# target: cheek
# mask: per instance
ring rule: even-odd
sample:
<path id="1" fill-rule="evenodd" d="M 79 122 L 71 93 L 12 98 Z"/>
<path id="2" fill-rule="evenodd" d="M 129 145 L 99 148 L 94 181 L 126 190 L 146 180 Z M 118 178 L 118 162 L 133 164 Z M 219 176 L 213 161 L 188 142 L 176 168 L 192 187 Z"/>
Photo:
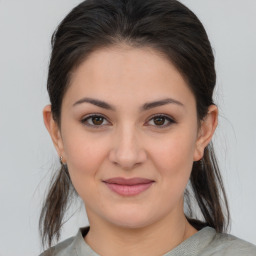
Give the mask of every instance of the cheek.
<path id="1" fill-rule="evenodd" d="M 151 154 L 153 156 L 155 167 L 158 171 L 163 183 L 166 190 L 170 191 L 170 189 L 178 191 L 178 188 L 185 188 L 189 178 L 192 168 L 193 162 L 193 158 L 195 147 L 195 141 L 194 136 L 191 132 L 185 133 L 175 134 L 175 136 L 171 136 L 165 140 L 160 141 L 163 142 L 156 144 Z"/>
<path id="2" fill-rule="evenodd" d="M 99 147 L 99 143 L 95 142 L 92 136 L 87 136 L 83 133 L 75 132 L 69 132 L 64 141 L 64 149 L 67 163 L 72 182 L 78 193 L 79 194 L 84 193 L 88 193 L 85 191 L 93 191 L 93 186 L 95 183 L 91 181 L 96 178 L 97 172 L 99 169 L 105 156 L 103 147 Z"/>
<path id="3" fill-rule="evenodd" d="M 186 165 L 186 163 L 190 163 L 193 159 L 194 152 L 195 148 L 195 140 L 193 135 L 185 135 L 185 133 L 183 134 L 179 134 L 172 136 L 170 136 L 164 140 L 160 140 L 158 144 L 154 144 L 154 148 L 152 150 L 154 151 L 153 155 L 157 156 L 158 159 L 161 159 L 160 163 L 161 163 L 168 168 L 168 166 L 182 165 Z"/>
<path id="4" fill-rule="evenodd" d="M 64 149 L 67 156 L 67 161 L 70 171 L 71 172 L 75 172 L 74 171 L 80 174 L 80 175 L 84 173 L 85 174 L 89 172 L 87 171 L 93 172 L 94 168 L 92 165 L 94 164 L 95 166 L 97 160 L 95 156 L 96 156 L 94 149 L 94 145 L 89 145 L 89 142 L 83 143 L 81 140 L 77 141 L 73 137 L 72 141 L 66 141 L 65 146 L 64 144 Z"/>

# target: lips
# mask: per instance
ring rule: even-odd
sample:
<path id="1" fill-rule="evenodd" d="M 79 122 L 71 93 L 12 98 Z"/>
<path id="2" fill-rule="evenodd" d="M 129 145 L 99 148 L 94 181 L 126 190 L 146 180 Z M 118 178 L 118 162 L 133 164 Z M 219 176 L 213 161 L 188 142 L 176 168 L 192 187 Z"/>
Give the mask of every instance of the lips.
<path id="1" fill-rule="evenodd" d="M 106 180 L 103 181 L 110 184 L 128 185 L 130 185 L 145 184 L 153 182 L 153 180 L 151 180 L 143 178 L 137 178 L 137 177 L 135 178 L 127 179 L 120 177 L 115 177 L 117 178 L 113 178 Z"/>
<path id="2" fill-rule="evenodd" d="M 152 180 L 144 178 L 140 178 L 136 177 L 137 178 L 126 179 L 121 177 L 117 177 L 115 178 L 108 179 L 103 181 L 107 186 L 109 189 L 118 194 L 124 196 L 134 196 L 139 194 L 151 187 L 151 185 L 155 182 Z"/>

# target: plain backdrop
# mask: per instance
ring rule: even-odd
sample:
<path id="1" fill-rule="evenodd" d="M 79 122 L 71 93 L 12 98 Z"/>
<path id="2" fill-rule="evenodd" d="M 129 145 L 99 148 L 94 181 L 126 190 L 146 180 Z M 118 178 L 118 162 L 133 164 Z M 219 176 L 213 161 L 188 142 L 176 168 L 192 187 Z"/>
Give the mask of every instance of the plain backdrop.
<path id="1" fill-rule="evenodd" d="M 0 0 L 0 165 L 0 256 L 34 256 L 40 254 L 41 250 L 38 232 L 38 220 L 43 197 L 50 177 L 53 172 L 58 166 L 58 158 L 48 134 L 44 126 L 42 116 L 42 109 L 49 102 L 46 90 L 47 69 L 50 51 L 50 37 L 56 27 L 66 14 L 81 1 L 77 0 Z M 256 160 L 256 106 L 256 2 L 252 0 L 183 0 L 183 2 L 195 12 L 206 28 L 215 53 L 217 73 L 218 78 L 215 98 L 220 110 L 220 123 L 215 136 L 214 141 L 230 204 L 232 223 L 230 233 L 251 242 L 256 244 Z M 64 226 L 61 240 L 76 234 L 79 227 L 88 223 L 82 206 Z M 73 209 L 79 209 L 79 203 Z"/>

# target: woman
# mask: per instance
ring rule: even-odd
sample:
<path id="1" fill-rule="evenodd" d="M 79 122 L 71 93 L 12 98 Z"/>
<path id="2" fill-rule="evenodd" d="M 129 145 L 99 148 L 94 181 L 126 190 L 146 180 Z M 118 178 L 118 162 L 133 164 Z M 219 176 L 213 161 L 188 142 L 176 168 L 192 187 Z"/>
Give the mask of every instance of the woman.
<path id="1" fill-rule="evenodd" d="M 52 51 L 47 84 L 51 105 L 46 106 L 43 111 L 44 121 L 59 155 L 62 166 L 52 183 L 41 212 L 40 223 L 43 244 L 47 242 L 50 248 L 40 255 L 104 255 L 233 255 L 256 255 L 256 246 L 226 233 L 229 223 L 229 213 L 227 200 L 211 141 L 218 122 L 218 108 L 214 103 L 212 97 L 216 81 L 213 53 L 206 33 L 200 21 L 188 8 L 174 0 L 86 0 L 73 9 L 61 23 L 52 38 Z M 80 197 L 84 203 L 90 226 L 79 229 L 77 235 L 51 247 L 54 238 L 59 238 L 64 213 L 72 199 L 73 194 Z M 199 218 L 189 201 L 194 197 L 203 217 Z"/>

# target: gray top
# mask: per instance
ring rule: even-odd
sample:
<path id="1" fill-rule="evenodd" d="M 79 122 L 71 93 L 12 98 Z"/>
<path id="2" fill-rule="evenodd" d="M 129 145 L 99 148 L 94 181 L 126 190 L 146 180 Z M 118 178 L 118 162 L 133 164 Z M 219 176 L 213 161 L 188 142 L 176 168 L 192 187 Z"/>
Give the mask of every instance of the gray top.
<path id="1" fill-rule="evenodd" d="M 205 227 L 184 241 L 176 247 L 167 253 L 162 256 L 231 256 L 256 256 L 256 246 L 250 243 L 236 237 L 230 234 L 216 233 L 215 229 L 209 227 Z M 100 256 L 85 242 L 84 237 L 89 231 L 89 227 L 84 227 L 80 228 L 76 236 L 65 240 L 61 242 L 52 248 L 52 256 Z M 38 256 L 46 256 L 51 255 L 48 250 Z"/>

